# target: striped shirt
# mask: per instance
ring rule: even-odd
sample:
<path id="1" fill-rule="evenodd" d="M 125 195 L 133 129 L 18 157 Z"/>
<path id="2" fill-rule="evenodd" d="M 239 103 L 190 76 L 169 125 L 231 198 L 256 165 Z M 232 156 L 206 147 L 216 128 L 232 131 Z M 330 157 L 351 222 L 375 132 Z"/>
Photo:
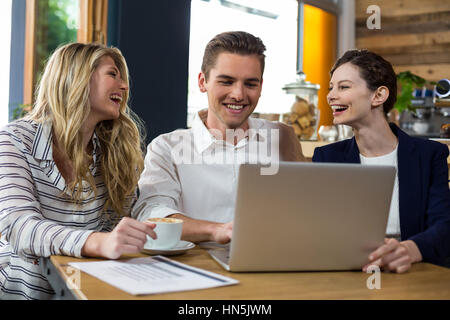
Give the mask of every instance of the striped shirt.
<path id="1" fill-rule="evenodd" d="M 88 236 L 95 231 L 111 231 L 121 218 L 113 211 L 101 211 L 108 196 L 99 168 L 101 151 L 95 132 L 92 139 L 94 148 L 93 159 L 90 169 L 97 187 L 97 198 L 86 182 L 82 192 L 83 199 L 80 204 L 72 201 L 65 182 L 52 157 L 52 124 L 48 122 L 42 124 L 29 120 L 18 120 L 7 125 L 0 130 L 0 299 L 48 299 L 54 297 L 54 291 L 49 284 L 39 265 L 39 258 L 54 255 L 66 255 L 81 258 L 81 250 Z"/>

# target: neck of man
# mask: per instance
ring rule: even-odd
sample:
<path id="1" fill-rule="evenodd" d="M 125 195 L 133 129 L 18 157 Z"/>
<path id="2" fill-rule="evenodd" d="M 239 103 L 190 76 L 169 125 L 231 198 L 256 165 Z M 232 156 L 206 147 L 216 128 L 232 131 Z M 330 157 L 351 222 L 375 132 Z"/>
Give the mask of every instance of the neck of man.
<path id="1" fill-rule="evenodd" d="M 248 119 L 245 120 L 239 127 L 233 128 L 228 127 L 227 125 L 216 118 L 210 115 L 210 111 L 208 109 L 208 116 L 203 121 L 205 125 L 212 135 L 218 140 L 223 140 L 231 144 L 236 145 L 241 140 L 247 137 L 249 128 Z"/>

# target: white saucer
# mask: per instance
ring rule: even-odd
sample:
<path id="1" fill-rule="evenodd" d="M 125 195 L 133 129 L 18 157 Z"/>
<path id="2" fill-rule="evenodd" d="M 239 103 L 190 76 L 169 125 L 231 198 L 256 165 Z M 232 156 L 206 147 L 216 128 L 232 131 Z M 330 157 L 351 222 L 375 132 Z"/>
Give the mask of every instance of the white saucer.
<path id="1" fill-rule="evenodd" d="M 163 255 L 167 256 L 172 255 L 176 255 L 184 253 L 189 250 L 195 247 L 195 244 L 191 242 L 187 241 L 180 240 L 177 245 L 173 248 L 169 249 L 161 249 L 148 247 L 144 246 L 142 253 L 145 253 L 151 255 Z"/>

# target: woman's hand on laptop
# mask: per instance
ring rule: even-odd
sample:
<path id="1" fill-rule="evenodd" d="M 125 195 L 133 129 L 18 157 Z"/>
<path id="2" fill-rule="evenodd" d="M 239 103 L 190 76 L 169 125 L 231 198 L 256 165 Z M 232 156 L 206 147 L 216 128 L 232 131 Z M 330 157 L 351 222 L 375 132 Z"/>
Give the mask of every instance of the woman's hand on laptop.
<path id="1" fill-rule="evenodd" d="M 422 260 L 422 256 L 416 244 L 412 240 L 408 240 L 400 242 L 395 239 L 390 238 L 385 238 L 384 243 L 369 255 L 370 263 L 363 267 L 364 273 L 370 265 L 376 265 L 386 271 L 401 273 L 408 271 L 412 264 Z"/>

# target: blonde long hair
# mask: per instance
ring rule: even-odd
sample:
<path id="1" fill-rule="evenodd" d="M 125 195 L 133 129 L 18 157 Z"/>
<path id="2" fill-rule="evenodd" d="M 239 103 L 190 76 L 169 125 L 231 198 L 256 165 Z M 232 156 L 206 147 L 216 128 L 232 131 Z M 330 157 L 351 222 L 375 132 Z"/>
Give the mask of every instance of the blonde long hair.
<path id="1" fill-rule="evenodd" d="M 54 138 L 57 138 L 59 146 L 72 162 L 76 177 L 67 186 L 72 195 L 74 200 L 78 202 L 82 200 L 83 180 L 87 181 L 92 188 L 96 198 L 97 192 L 95 181 L 89 169 L 89 155 L 84 151 L 82 134 L 80 129 L 90 114 L 91 107 L 89 102 L 90 84 L 90 79 L 103 57 L 109 56 L 113 59 L 128 89 L 129 83 L 129 76 L 126 62 L 119 49 L 106 47 L 99 44 L 90 44 L 72 43 L 61 46 L 52 54 L 47 63 L 36 92 L 37 96 L 33 109 L 27 117 L 41 123 L 50 120 L 52 124 Z M 129 91 L 125 90 L 120 108 L 120 115 L 118 119 L 103 121 L 97 124 L 95 132 L 99 139 L 101 151 L 100 169 L 109 197 L 105 203 L 104 210 L 111 208 L 123 216 L 125 213 L 124 208 L 129 206 L 144 165 L 143 156 L 144 127 L 139 119 L 128 106 Z"/>

